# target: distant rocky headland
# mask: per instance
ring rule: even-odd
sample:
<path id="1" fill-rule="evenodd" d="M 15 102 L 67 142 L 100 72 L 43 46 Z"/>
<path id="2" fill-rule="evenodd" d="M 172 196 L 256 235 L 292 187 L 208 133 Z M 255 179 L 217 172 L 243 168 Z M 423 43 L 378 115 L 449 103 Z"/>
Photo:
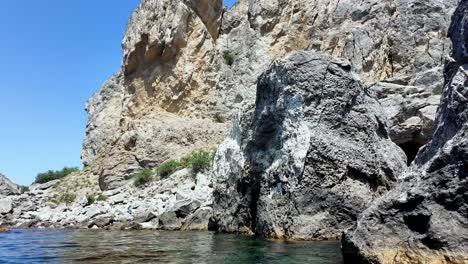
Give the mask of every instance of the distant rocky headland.
<path id="1" fill-rule="evenodd" d="M 352 0 L 304 1 L 240 0 L 228 10 L 220 0 L 142 0 L 130 18 L 123 38 L 121 70 L 109 78 L 86 105 L 88 120 L 81 154 L 84 170 L 71 169 L 43 174 L 29 188 L 21 188 L 0 174 L 0 226 L 19 227 L 155 229 L 174 230 L 209 230 L 289 240 L 318 240 L 341 239 L 345 263 L 468 263 L 468 30 L 468 0 L 430 0 L 360 1 Z"/>

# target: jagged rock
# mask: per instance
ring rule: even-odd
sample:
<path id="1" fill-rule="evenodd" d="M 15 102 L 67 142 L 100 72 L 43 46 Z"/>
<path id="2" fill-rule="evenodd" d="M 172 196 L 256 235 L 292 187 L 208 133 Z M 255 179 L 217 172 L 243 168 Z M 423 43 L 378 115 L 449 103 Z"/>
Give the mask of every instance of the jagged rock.
<path id="1" fill-rule="evenodd" d="M 212 208 L 208 207 L 202 207 L 197 210 L 192 214 L 187 217 L 184 221 L 183 226 L 182 224 L 181 230 L 185 231 L 188 230 L 195 231 L 197 230 L 204 231 L 208 230 L 209 225 L 209 221 L 211 217 L 213 212 Z"/>
<path id="2" fill-rule="evenodd" d="M 177 212 L 169 211 L 171 212 L 166 212 L 160 215 L 158 221 L 159 219 L 159 227 L 165 230 L 178 230 L 182 227 L 183 221 L 184 218 L 179 218 L 176 213 Z"/>
<path id="3" fill-rule="evenodd" d="M 362 214 L 355 228 L 346 233 L 343 240 L 343 249 L 345 261 L 349 263 L 468 263 L 468 120 L 468 89 L 467 85 L 468 55 L 466 51 L 468 18 L 468 1 L 461 1 L 454 15 L 449 33 L 453 43 L 453 51 L 445 66 L 445 85 L 440 108 L 437 115 L 435 132 L 432 141 L 422 149 L 416 158 L 412 170 L 398 186 L 376 202 Z"/>
<path id="4" fill-rule="evenodd" d="M 1 174 L 0 175 L 0 196 L 17 195 L 21 193 L 21 191 L 18 185 L 15 184 L 11 181 L 5 176 Z"/>
<path id="5" fill-rule="evenodd" d="M 181 200 L 183 201 L 178 201 L 173 205 L 173 209 L 176 214 L 178 218 L 184 218 L 188 216 L 194 212 L 199 208 L 200 208 L 201 204 L 199 201 L 195 200 Z"/>
<path id="6" fill-rule="evenodd" d="M 220 148 L 215 158 L 214 176 L 215 186 L 214 224 L 221 231 L 252 233 L 278 238 L 299 239 L 322 239 L 339 237 L 342 232 L 353 225 L 357 217 L 373 200 L 392 187 L 398 176 L 406 167 L 404 153 L 390 140 L 383 111 L 376 98 L 369 96 L 368 91 L 352 72 L 348 62 L 312 52 L 293 52 L 285 58 L 277 61 L 259 79 L 257 90 L 257 101 L 254 109 L 240 119 L 240 127 L 235 127 L 231 135 Z"/>
<path id="7" fill-rule="evenodd" d="M 32 185 L 31 184 L 30 191 L 33 192 L 40 192 L 46 190 L 47 190 L 60 183 L 60 180 L 54 180 L 41 184 L 36 183 Z"/>
<path id="8" fill-rule="evenodd" d="M 400 143 L 427 143 L 434 119 L 434 100 L 440 93 L 441 88 L 437 81 L 439 71 L 435 70 L 442 65 L 444 55 L 448 49 L 445 34 L 456 0 L 409 0 L 387 1 L 371 0 L 361 1 L 358 6 L 353 0 L 295 0 L 289 1 L 241 0 L 231 9 L 223 10 L 221 0 L 196 1 L 143 0 L 130 18 L 123 41 L 122 73 L 115 74 L 87 104 L 89 119 L 82 154 L 83 162 L 92 168 L 93 174 L 100 175 L 102 190 L 112 189 L 124 185 L 133 174 L 142 168 L 152 168 L 169 159 L 180 158 L 195 149 L 213 147 L 221 142 L 229 128 L 227 124 L 245 107 L 254 103 L 257 77 L 267 69 L 272 61 L 294 50 L 310 49 L 349 59 L 353 69 L 368 83 L 384 81 L 400 84 L 402 97 L 415 87 L 420 91 L 415 96 L 420 102 L 413 111 L 407 111 L 409 96 L 400 100 L 386 100 L 386 93 L 381 96 L 395 112 L 391 117 L 391 137 Z"/>
<path id="9" fill-rule="evenodd" d="M 398 84 L 380 82 L 370 87 L 376 94 L 384 108 L 386 114 L 390 122 L 390 136 L 394 142 L 400 145 L 411 142 L 421 146 L 425 145 L 432 137 L 436 111 L 440 101 L 440 95 L 435 95 L 426 89 L 426 87 L 406 86 Z"/>
<path id="10" fill-rule="evenodd" d="M 124 98 L 125 89 L 123 85 L 123 74 L 120 72 L 116 72 L 110 79 L 106 81 L 95 95 L 87 101 L 85 108 L 88 114 L 88 120 L 86 130 L 86 135 L 83 141 L 83 147 L 81 155 L 81 158 L 85 166 L 91 165 L 96 155 L 103 152 L 108 145 L 118 140 L 120 131 L 119 128 L 120 120 L 123 109 L 122 102 Z"/>

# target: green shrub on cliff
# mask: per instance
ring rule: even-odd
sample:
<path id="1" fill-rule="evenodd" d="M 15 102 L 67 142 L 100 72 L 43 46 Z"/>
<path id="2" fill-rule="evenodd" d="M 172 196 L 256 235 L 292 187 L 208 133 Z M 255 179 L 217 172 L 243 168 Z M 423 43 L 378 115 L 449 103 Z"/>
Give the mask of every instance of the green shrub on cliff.
<path id="1" fill-rule="evenodd" d="M 152 180 L 152 176 L 153 172 L 151 170 L 147 169 L 144 169 L 134 175 L 133 177 L 134 181 L 134 186 L 136 187 L 140 187 L 148 183 Z"/>
<path id="2" fill-rule="evenodd" d="M 234 56 L 228 51 L 224 51 L 223 54 L 224 61 L 226 65 L 232 66 L 234 63 Z"/>
<path id="3" fill-rule="evenodd" d="M 93 194 L 89 195 L 87 195 L 87 198 L 86 196 L 88 202 L 86 203 L 89 205 L 91 205 L 95 203 L 96 202 L 95 195 Z"/>
<path id="4" fill-rule="evenodd" d="M 59 196 L 58 201 L 60 203 L 65 203 L 67 206 L 71 204 L 75 201 L 76 197 L 76 194 L 67 192 Z"/>
<path id="5" fill-rule="evenodd" d="M 197 173 L 206 171 L 206 170 L 210 169 L 212 162 L 214 154 L 213 152 L 206 151 L 202 150 L 198 150 L 198 151 L 193 152 L 190 156 L 188 160 L 188 165 L 191 169 L 193 173 Z"/>
<path id="6" fill-rule="evenodd" d="M 107 196 L 105 196 L 101 194 L 97 197 L 96 201 L 107 201 Z"/>
<path id="7" fill-rule="evenodd" d="M 22 193 L 26 193 L 30 191 L 29 187 L 27 186 L 20 186 L 20 192 Z"/>
<path id="8" fill-rule="evenodd" d="M 161 178 L 162 179 L 166 178 L 176 171 L 181 168 L 181 163 L 178 161 L 174 160 L 163 163 L 159 166 L 156 171 Z"/>
<path id="9" fill-rule="evenodd" d="M 49 182 L 54 180 L 61 179 L 65 177 L 74 172 L 80 171 L 79 170 L 79 168 L 75 167 L 65 167 L 61 170 L 57 171 L 50 170 L 44 173 L 39 173 L 36 178 L 35 182 L 41 184 Z"/>

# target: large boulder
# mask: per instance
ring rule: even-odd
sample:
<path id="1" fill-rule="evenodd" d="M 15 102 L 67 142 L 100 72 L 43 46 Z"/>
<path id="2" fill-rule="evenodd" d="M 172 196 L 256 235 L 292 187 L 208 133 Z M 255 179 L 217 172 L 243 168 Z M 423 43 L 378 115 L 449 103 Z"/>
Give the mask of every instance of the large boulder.
<path id="1" fill-rule="evenodd" d="M 5 176 L 1 174 L 0 175 L 0 196 L 16 195 L 21 193 L 20 187 L 14 183 Z"/>
<path id="2" fill-rule="evenodd" d="M 380 105 L 351 70 L 348 62 L 312 52 L 293 52 L 285 58 L 277 61 L 260 77 L 257 88 L 257 99 L 254 109 L 242 117 L 239 125 L 235 126 L 229 138 L 221 145 L 215 158 L 214 177 L 215 184 L 214 217 L 211 225 L 221 231 L 251 233 L 277 238 L 298 239 L 319 239 L 336 238 L 355 223 L 358 215 L 376 198 L 390 189 L 406 166 L 406 158 L 402 150 L 390 140 L 386 119 Z"/>
<path id="3" fill-rule="evenodd" d="M 343 240 L 343 251 L 346 263 L 468 263 L 468 84 L 467 70 L 468 54 L 466 50 L 468 30 L 468 1 L 461 1 L 455 13 L 449 33 L 453 43 L 453 51 L 445 66 L 445 85 L 441 105 L 437 113 L 436 130 L 432 140 L 417 156 L 411 172 L 397 187 L 377 201 L 363 213 L 354 229 L 346 233 Z"/>
<path id="4" fill-rule="evenodd" d="M 0 214 L 3 215 L 7 214 L 12 212 L 13 208 L 13 202 L 11 198 L 5 197 L 7 198 L 0 199 Z"/>

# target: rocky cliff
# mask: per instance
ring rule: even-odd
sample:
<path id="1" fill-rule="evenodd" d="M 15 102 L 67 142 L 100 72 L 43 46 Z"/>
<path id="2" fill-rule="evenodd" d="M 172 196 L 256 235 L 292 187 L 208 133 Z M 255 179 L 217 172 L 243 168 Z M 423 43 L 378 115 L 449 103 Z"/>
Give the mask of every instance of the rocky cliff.
<path id="1" fill-rule="evenodd" d="M 347 62 L 311 52 L 293 52 L 283 59 L 277 60 L 258 80 L 256 105 L 252 111 L 241 118 L 240 124 L 235 127 L 231 136 L 220 147 L 215 160 L 213 177 L 215 184 L 213 225 L 222 231 L 252 233 L 269 237 L 293 239 L 323 239 L 338 238 L 342 232 L 352 226 L 360 213 L 377 197 L 391 188 L 398 177 L 406 168 L 406 158 L 402 150 L 391 141 L 382 108 L 375 97 L 370 96 L 367 89 L 350 70 L 352 66 Z"/>
<path id="2" fill-rule="evenodd" d="M 351 263 L 468 263 L 468 158 L 468 107 L 467 68 L 468 54 L 466 50 L 468 18 L 468 1 L 461 1 L 455 13 L 449 32 L 453 45 L 451 55 L 447 60 L 444 71 L 445 83 L 441 105 L 438 111 L 435 132 L 432 140 L 418 155 L 412 169 L 398 186 L 376 202 L 360 216 L 356 227 L 344 235 L 343 246 L 345 259 Z"/>
<path id="3" fill-rule="evenodd" d="M 180 230 L 213 230 L 251 234 L 284 239 L 333 239 L 342 236 L 345 260 L 350 263 L 468 263 L 468 211 L 467 195 L 468 125 L 466 27 L 468 2 L 453 0 L 397 0 L 393 1 L 361 0 L 241 0 L 231 9 L 224 8 L 220 0 L 143 0 L 130 18 L 123 40 L 123 57 L 121 70 L 113 75 L 87 103 L 88 121 L 81 157 L 86 168 L 61 180 L 32 186 L 30 192 L 0 199 L 0 223 L 26 227 L 137 228 Z M 217 148 L 211 171 L 195 172 L 183 169 L 138 188 L 127 182 L 142 168 L 154 169 L 164 161 L 181 158 L 195 149 Z M 0 176 L 0 193 L 16 194 L 11 184 Z M 78 199 L 69 203 L 70 195 L 76 195 Z M 450 29 L 448 23 L 455 10 Z M 446 40 L 447 29 L 452 41 Z"/>
<path id="4" fill-rule="evenodd" d="M 272 61 L 294 50 L 313 50 L 348 59 L 352 68 L 367 85 L 374 84 L 371 89 L 376 92 L 390 122 L 390 137 L 410 154 L 429 140 L 441 90 L 440 66 L 450 46 L 445 35 L 456 0 L 440 1 L 403 0 L 393 1 L 368 0 L 364 1 L 341 0 L 319 1 L 285 1 L 241 0 L 228 10 L 222 7 L 222 0 L 194 1 L 143 0 L 129 20 L 123 42 L 122 71 L 114 75 L 87 104 L 89 118 L 82 154 L 83 163 L 92 169 L 92 173 L 99 176 L 101 188 L 105 190 L 120 187 L 140 168 L 151 168 L 166 160 L 180 157 L 195 149 L 213 147 L 221 143 L 237 113 L 246 107 L 251 107 L 255 100 L 257 77 L 267 69 Z"/>

